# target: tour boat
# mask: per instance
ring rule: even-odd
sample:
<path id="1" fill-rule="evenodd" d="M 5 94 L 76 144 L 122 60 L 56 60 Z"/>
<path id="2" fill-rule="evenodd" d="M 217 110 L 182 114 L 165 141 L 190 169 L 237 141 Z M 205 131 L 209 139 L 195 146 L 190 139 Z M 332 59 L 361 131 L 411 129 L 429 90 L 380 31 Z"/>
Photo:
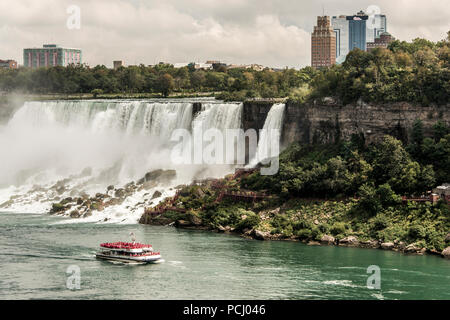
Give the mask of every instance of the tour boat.
<path id="1" fill-rule="evenodd" d="M 133 239 L 133 242 L 126 242 L 104 243 L 100 244 L 100 251 L 95 255 L 99 259 L 122 262 L 129 263 L 155 263 L 161 261 L 161 256 L 160 252 L 155 252 L 150 244 L 146 244 L 136 243 Z"/>

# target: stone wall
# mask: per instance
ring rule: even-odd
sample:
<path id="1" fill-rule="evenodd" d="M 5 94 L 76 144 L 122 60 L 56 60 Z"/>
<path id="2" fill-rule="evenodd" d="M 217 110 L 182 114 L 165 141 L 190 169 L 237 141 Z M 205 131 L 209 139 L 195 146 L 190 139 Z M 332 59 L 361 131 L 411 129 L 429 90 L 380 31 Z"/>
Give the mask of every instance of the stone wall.
<path id="1" fill-rule="evenodd" d="M 269 101 L 252 101 L 250 102 L 244 102 L 243 111 L 243 123 L 242 123 L 244 131 L 250 129 L 254 129 L 258 131 L 263 128 L 267 115 L 275 102 Z M 259 131 L 258 136 L 259 138 Z"/>
<path id="2" fill-rule="evenodd" d="M 349 139 L 354 134 L 363 134 L 367 144 L 368 143 L 378 140 L 387 134 L 394 136 L 403 141 L 408 141 L 414 121 L 418 119 L 422 120 L 425 134 L 430 136 L 434 124 L 440 120 L 450 125 L 450 105 L 424 107 L 408 103 L 368 104 L 361 102 L 344 106 L 337 104 L 331 99 L 325 99 L 326 102 L 306 104 L 302 105 L 288 102 L 286 106 L 281 143 L 285 146 L 293 142 L 308 143 L 333 143 L 343 139 Z M 273 103 L 267 102 L 245 102 L 244 107 L 243 124 L 244 130 L 249 128 L 262 129 L 267 115 Z"/>

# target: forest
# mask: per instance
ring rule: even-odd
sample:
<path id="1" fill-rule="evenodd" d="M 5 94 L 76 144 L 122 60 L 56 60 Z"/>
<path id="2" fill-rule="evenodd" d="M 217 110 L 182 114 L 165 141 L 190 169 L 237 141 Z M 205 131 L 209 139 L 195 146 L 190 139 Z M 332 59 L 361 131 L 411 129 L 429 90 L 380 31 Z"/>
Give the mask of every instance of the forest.
<path id="1" fill-rule="evenodd" d="M 0 70 L 0 91 L 8 93 L 13 92 L 37 94 L 91 94 L 95 97 L 110 94 L 143 93 L 153 93 L 166 97 L 172 94 L 210 93 L 220 99 L 241 101 L 251 98 L 288 98 L 301 103 L 323 97 L 333 97 L 342 103 L 347 104 L 362 99 L 367 102 L 392 102 L 405 101 L 427 105 L 431 103 L 446 104 L 450 96 L 450 30 L 447 38 L 437 43 L 423 39 L 416 39 L 410 42 L 396 40 L 389 45 L 388 49 L 378 48 L 369 52 L 365 52 L 358 49 L 351 51 L 343 64 L 318 70 L 311 68 L 274 70 L 267 68 L 262 71 L 240 68 L 227 68 L 223 65 L 215 66 L 213 70 L 195 69 L 193 65 L 176 69 L 172 64 L 145 65 L 122 67 L 116 70 L 100 65 L 93 67 L 86 65 L 71 65 L 67 67 L 4 69 Z"/>

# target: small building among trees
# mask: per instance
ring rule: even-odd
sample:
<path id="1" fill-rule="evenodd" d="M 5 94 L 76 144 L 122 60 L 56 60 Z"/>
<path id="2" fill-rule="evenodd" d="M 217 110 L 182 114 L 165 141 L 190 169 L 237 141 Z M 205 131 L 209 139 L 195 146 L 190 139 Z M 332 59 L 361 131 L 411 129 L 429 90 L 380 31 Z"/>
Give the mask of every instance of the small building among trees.
<path id="1" fill-rule="evenodd" d="M 433 193 L 438 195 L 440 199 L 443 199 L 446 203 L 450 203 L 450 183 L 446 183 L 433 189 Z"/>

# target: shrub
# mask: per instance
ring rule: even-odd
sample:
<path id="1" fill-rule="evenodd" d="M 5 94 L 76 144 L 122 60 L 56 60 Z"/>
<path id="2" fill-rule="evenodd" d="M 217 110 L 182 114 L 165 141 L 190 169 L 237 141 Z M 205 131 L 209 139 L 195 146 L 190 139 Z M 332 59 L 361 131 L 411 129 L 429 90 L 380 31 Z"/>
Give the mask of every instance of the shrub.
<path id="1" fill-rule="evenodd" d="M 377 215 L 373 220 L 372 225 L 373 223 L 373 228 L 375 231 L 379 231 L 385 229 L 389 224 L 388 219 L 383 215 Z"/>
<path id="2" fill-rule="evenodd" d="M 186 214 L 174 211 L 171 211 L 169 210 L 163 213 L 162 217 L 175 221 L 178 220 L 182 220 L 186 219 Z"/>
<path id="3" fill-rule="evenodd" d="M 311 230 L 311 238 L 315 240 L 320 240 L 322 235 L 322 233 L 319 228 L 320 227 L 314 226 Z"/>
<path id="4" fill-rule="evenodd" d="M 346 226 L 345 223 L 341 222 L 336 222 L 331 226 L 330 231 L 333 235 L 345 234 L 346 230 Z"/>
<path id="5" fill-rule="evenodd" d="M 303 229 L 311 229 L 312 225 L 311 222 L 304 220 L 300 220 L 298 221 L 293 223 L 293 230 L 296 231 Z"/>
<path id="6" fill-rule="evenodd" d="M 296 236 L 301 240 L 310 238 L 312 233 L 310 229 L 301 229 L 294 232 L 295 236 Z"/>
<path id="7" fill-rule="evenodd" d="M 93 89 L 91 92 L 91 94 L 95 97 L 93 98 L 97 98 L 99 94 L 100 95 L 103 94 L 103 90 L 101 89 L 96 88 L 98 89 Z"/>
<path id="8" fill-rule="evenodd" d="M 285 229 L 282 230 L 282 233 L 283 237 L 291 237 L 293 234 L 293 230 L 292 225 L 288 225 Z"/>
<path id="9" fill-rule="evenodd" d="M 320 232 L 325 233 L 326 233 L 330 230 L 330 226 L 327 224 L 320 224 L 318 227 Z"/>
<path id="10" fill-rule="evenodd" d="M 236 229 L 238 230 L 242 230 L 247 228 L 250 229 L 254 228 L 259 225 L 260 221 L 261 221 L 259 215 L 256 214 L 252 212 L 247 212 L 247 217 L 241 221 L 236 225 Z"/>
<path id="11" fill-rule="evenodd" d="M 412 238 L 413 239 L 422 239 L 426 237 L 426 229 L 418 223 L 413 223 L 408 229 L 408 236 Z"/>
<path id="12" fill-rule="evenodd" d="M 286 215 L 282 214 L 279 214 L 278 216 L 277 214 L 271 222 L 271 225 L 275 228 L 285 229 L 287 227 L 291 224 L 291 222 Z"/>

